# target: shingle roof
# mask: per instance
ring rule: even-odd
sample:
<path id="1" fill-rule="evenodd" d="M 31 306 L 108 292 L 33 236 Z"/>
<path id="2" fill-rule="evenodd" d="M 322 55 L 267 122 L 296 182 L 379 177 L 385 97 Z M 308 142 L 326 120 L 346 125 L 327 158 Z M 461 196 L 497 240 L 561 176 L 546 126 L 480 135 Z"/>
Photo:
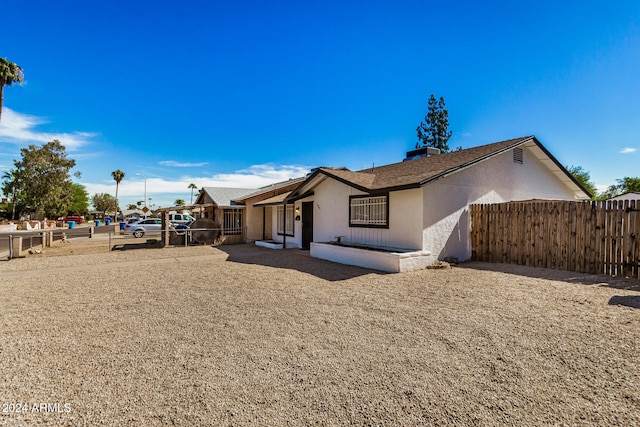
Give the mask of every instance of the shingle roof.
<path id="1" fill-rule="evenodd" d="M 396 188 L 411 187 L 422 185 L 430 180 L 466 166 L 530 140 L 534 137 L 523 137 L 467 149 L 430 156 L 362 170 L 356 172 L 350 171 L 321 169 L 322 173 L 349 183 L 366 191 L 383 190 Z"/>
<path id="2" fill-rule="evenodd" d="M 272 197 L 253 204 L 253 206 L 267 206 L 271 205 L 282 204 L 286 198 L 290 195 L 291 191 L 290 191 Z"/>
<path id="3" fill-rule="evenodd" d="M 211 187 L 203 187 L 203 191 L 212 199 L 214 203 L 220 207 L 225 207 L 234 206 L 233 201 L 234 199 L 239 198 L 246 194 L 248 194 L 255 191 L 255 189 L 239 188 Z M 198 199 L 200 199 L 200 195 Z"/>
<path id="4" fill-rule="evenodd" d="M 261 195 L 267 194 L 271 192 L 277 192 L 282 189 L 286 188 L 290 186 L 293 188 L 305 180 L 306 177 L 301 177 L 297 178 L 293 178 L 286 181 L 283 181 L 261 187 L 251 193 L 247 193 L 233 199 L 234 201 L 239 202 L 244 201 L 250 198 Z"/>
<path id="5" fill-rule="evenodd" d="M 415 188 L 494 156 L 511 149 L 528 143 L 535 144 L 554 165 L 558 174 L 566 176 L 566 180 L 573 182 L 580 189 L 585 190 L 566 170 L 537 140 L 534 136 L 526 136 L 462 150 L 424 157 L 358 171 L 340 170 L 324 168 L 320 168 L 309 177 L 307 181 L 292 192 L 292 198 L 310 190 L 315 184 L 319 174 L 331 177 L 346 184 L 366 192 L 397 190 L 407 188 Z"/>

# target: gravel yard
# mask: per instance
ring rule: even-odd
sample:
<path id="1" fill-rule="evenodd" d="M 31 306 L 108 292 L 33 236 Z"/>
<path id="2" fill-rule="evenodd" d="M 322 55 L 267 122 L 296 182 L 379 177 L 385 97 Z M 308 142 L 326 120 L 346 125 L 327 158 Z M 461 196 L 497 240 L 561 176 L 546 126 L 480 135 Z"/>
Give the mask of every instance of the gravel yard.
<path id="1" fill-rule="evenodd" d="M 85 254 L 75 246 L 74 256 L 62 256 L 52 248 L 41 255 L 0 263 L 1 319 L 0 362 L 0 426 L 115 425 L 150 426 L 179 425 L 475 425 L 640 425 L 640 282 L 542 269 L 470 262 L 450 269 L 388 274 L 313 259 L 303 250 L 278 251 L 242 245 L 236 246 L 147 249 Z"/>

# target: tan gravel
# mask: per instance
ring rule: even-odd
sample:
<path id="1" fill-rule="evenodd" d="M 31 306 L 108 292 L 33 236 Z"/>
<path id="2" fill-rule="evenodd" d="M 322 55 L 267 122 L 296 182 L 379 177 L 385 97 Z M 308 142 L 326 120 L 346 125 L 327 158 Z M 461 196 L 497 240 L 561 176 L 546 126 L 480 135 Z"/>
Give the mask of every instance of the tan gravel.
<path id="1" fill-rule="evenodd" d="M 55 257 L 49 249 L 42 255 L 0 263 L 0 334 L 0 410 L 21 408 L 17 413 L 0 412 L 0 425 L 130 425 L 134 426 L 261 425 L 640 425 L 640 286 L 634 281 L 523 267 L 470 263 L 449 269 L 388 274 L 311 259 L 304 250 L 278 251 L 241 245 L 237 246 L 147 249 Z"/>

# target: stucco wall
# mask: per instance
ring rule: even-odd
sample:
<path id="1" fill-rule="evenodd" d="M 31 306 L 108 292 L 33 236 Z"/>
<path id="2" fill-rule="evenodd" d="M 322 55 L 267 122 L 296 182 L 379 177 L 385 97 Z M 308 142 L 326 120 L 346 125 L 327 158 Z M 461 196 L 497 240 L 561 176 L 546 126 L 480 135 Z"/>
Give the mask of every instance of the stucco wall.
<path id="1" fill-rule="evenodd" d="M 423 222 L 422 202 L 423 194 L 422 189 L 414 189 L 392 192 L 389 194 L 389 222 L 390 246 L 401 248 L 414 249 L 422 249 L 422 238 L 421 234 Z"/>
<path id="2" fill-rule="evenodd" d="M 469 235 L 471 227 L 468 206 L 475 203 L 496 203 L 537 198 L 548 199 L 574 200 L 574 194 L 562 183 L 539 161 L 525 148 L 523 155 L 523 164 L 514 163 L 512 150 L 508 152 L 424 186 L 423 193 L 424 226 L 423 237 L 423 249 L 430 250 L 439 260 L 450 255 L 466 261 L 471 255 Z"/>
<path id="3" fill-rule="evenodd" d="M 349 227 L 349 196 L 367 194 L 332 179 L 326 179 L 314 189 L 314 242 L 327 242 L 336 240 L 336 236 L 342 236 L 343 241 L 365 244 L 411 249 L 422 249 L 422 214 L 421 209 L 422 189 L 405 190 L 389 193 L 389 228 Z"/>
<path id="4" fill-rule="evenodd" d="M 271 212 L 267 214 L 267 218 L 270 222 L 271 239 L 277 242 L 283 243 L 283 235 L 278 235 L 277 222 L 277 206 L 267 207 Z M 294 236 L 287 235 L 286 237 L 287 247 L 302 247 L 302 220 L 296 221 L 294 220 Z M 301 216 L 302 206 L 302 202 L 313 201 L 313 197 L 309 197 L 304 199 L 296 201 L 294 204 L 294 218 L 296 217 L 296 209 L 298 209 Z M 314 207 L 314 214 L 316 213 L 315 206 Z"/>
<path id="5" fill-rule="evenodd" d="M 258 197 L 252 199 L 248 199 L 246 203 L 245 214 L 245 221 L 247 229 L 247 241 L 251 242 L 257 240 L 263 239 L 263 223 L 265 208 L 261 206 L 255 207 L 252 204 L 260 200 Z M 268 228 L 269 223 L 266 223 Z"/>
<path id="6" fill-rule="evenodd" d="M 359 195 L 364 193 L 332 179 L 326 179 L 314 189 L 314 241 L 319 242 L 325 242 L 334 241 L 337 236 L 345 236 L 345 240 L 352 238 L 351 231 L 348 225 L 349 211 L 348 201 L 350 195 Z M 376 230 L 377 234 L 365 236 L 370 239 L 386 240 L 387 230 Z"/>

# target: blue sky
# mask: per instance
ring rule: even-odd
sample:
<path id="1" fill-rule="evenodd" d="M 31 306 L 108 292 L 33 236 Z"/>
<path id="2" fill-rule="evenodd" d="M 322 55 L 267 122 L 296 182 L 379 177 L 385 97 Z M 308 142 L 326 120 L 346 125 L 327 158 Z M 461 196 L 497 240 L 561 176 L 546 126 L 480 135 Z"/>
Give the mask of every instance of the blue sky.
<path id="1" fill-rule="evenodd" d="M 316 166 L 345 166 L 354 169 L 397 162 L 416 144 L 415 129 L 426 113 L 429 94 L 445 97 L 453 136 L 448 145 L 463 148 L 534 134 L 564 165 L 581 165 L 602 189 L 624 176 L 640 177 L 640 2 L 553 1 L 521 2 L 428 1 L 306 2 L 252 1 L 160 1 L 58 2 L 25 0 L 15 7 L 2 8 L 3 41 L 0 55 L 24 67 L 25 84 L 6 88 L 0 134 L 0 171 L 9 170 L 22 147 L 58 138 L 67 148 L 90 194 L 116 191 L 110 172 L 119 168 L 127 174 L 120 187 L 121 204 L 142 201 L 146 177 L 147 195 L 156 206 L 170 206 L 177 197 L 190 201 L 189 182 L 202 186 L 254 187 L 297 176 Z"/>

